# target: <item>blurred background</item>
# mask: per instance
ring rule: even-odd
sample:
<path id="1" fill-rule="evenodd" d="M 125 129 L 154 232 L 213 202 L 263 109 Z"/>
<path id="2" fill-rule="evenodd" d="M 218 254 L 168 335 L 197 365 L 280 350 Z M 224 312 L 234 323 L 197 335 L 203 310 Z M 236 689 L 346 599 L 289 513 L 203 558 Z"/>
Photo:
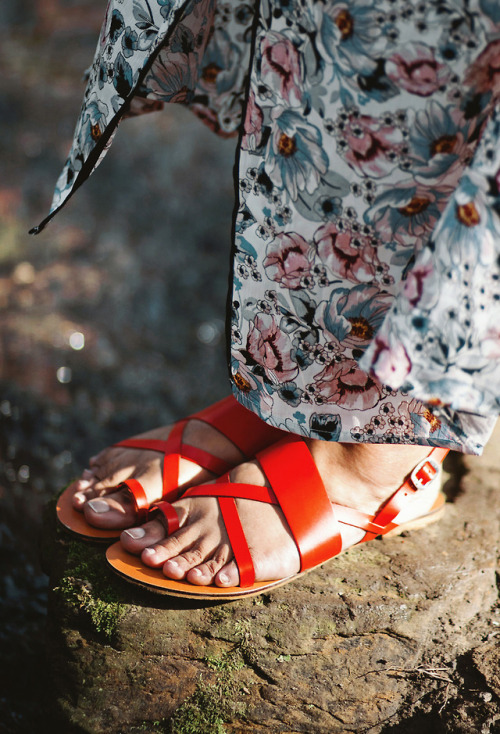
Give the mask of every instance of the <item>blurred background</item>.
<path id="1" fill-rule="evenodd" d="M 223 339 L 233 195 L 232 170 L 235 140 L 220 140 L 185 109 L 170 105 L 166 110 L 123 122 L 112 148 L 97 171 L 42 234 L 31 238 L 26 231 L 46 217 L 55 183 L 68 152 L 84 89 L 82 74 L 91 62 L 107 0 L 0 0 L 0 652 L 0 732 L 17 733 L 45 731 L 41 723 L 45 672 L 43 649 L 47 579 L 39 565 L 38 540 L 44 503 L 85 468 L 87 457 L 112 442 L 179 418 L 229 393 Z"/>

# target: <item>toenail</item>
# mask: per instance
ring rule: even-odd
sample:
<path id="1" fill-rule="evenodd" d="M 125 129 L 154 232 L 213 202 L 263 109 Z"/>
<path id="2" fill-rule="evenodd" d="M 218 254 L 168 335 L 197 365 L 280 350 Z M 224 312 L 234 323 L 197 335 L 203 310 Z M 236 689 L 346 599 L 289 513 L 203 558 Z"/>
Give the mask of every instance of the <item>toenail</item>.
<path id="1" fill-rule="evenodd" d="M 167 560 L 169 561 L 165 562 L 169 564 L 169 566 L 176 568 L 179 566 L 178 562 L 174 560 Z"/>
<path id="2" fill-rule="evenodd" d="M 152 556 L 156 554 L 156 550 L 153 548 L 148 547 L 150 548 L 145 548 L 142 553 L 146 556 Z"/>
<path id="3" fill-rule="evenodd" d="M 202 575 L 202 573 L 199 568 L 195 568 L 191 570 L 191 574 L 198 577 Z"/>
<path id="4" fill-rule="evenodd" d="M 133 539 L 138 539 L 142 538 L 146 535 L 146 531 L 141 527 L 137 527 L 135 528 L 131 528 L 123 531 L 124 534 L 127 535 Z"/>
<path id="5" fill-rule="evenodd" d="M 98 499 L 88 500 L 88 503 L 87 503 L 91 510 L 99 514 L 107 512 L 111 509 L 108 503 L 102 500 Z"/>
<path id="6" fill-rule="evenodd" d="M 220 574 L 219 577 L 219 581 L 224 584 L 227 584 L 229 581 L 229 577 L 225 574 Z"/>
<path id="7" fill-rule="evenodd" d="M 80 490 L 88 489 L 87 488 L 91 486 L 89 485 L 91 484 L 89 480 L 85 479 L 80 479 L 78 482 L 78 486 Z"/>

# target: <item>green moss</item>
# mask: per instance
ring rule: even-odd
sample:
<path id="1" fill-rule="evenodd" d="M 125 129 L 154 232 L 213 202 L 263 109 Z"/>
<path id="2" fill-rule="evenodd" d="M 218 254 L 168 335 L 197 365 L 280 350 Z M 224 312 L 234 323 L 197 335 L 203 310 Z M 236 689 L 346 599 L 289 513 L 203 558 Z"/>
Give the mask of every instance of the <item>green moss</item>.
<path id="1" fill-rule="evenodd" d="M 201 681 L 197 684 L 196 692 L 177 709 L 171 721 L 171 734 L 225 734 L 224 721 L 229 712 L 223 688 L 220 684 L 206 684 Z"/>
<path id="2" fill-rule="evenodd" d="M 217 677 L 215 683 L 207 683 L 202 680 L 198 682 L 195 693 L 177 709 L 171 721 L 171 734 L 224 734 L 225 730 L 224 725 L 225 721 L 232 719 L 236 713 L 240 717 L 244 717 L 246 706 L 236 701 L 241 686 L 239 682 L 235 680 L 234 673 L 245 668 L 245 660 L 247 656 L 250 637 L 250 624 L 248 620 L 236 621 L 235 628 L 236 644 L 230 649 L 218 655 L 208 655 L 203 659 L 209 669 L 216 672 Z"/>
<path id="3" fill-rule="evenodd" d="M 207 610 L 211 622 L 215 623 L 219 623 L 224 621 L 228 619 L 231 614 L 231 610 L 229 605 L 220 605 Z"/>
<path id="4" fill-rule="evenodd" d="M 90 547 L 78 542 L 73 542 L 69 545 L 66 571 L 59 584 L 54 590 L 69 606 L 81 612 L 90 622 L 94 630 L 105 637 L 109 642 L 114 637 L 119 621 L 126 610 L 122 600 L 113 587 L 111 573 L 106 567 L 105 561 L 101 550 Z"/>
<path id="5" fill-rule="evenodd" d="M 169 721 L 166 719 L 155 721 L 145 721 L 132 727 L 127 734 L 168 734 L 171 730 Z"/>
<path id="6" fill-rule="evenodd" d="M 208 668 L 215 671 L 222 672 L 231 672 L 241 670 L 245 665 L 242 653 L 239 647 L 236 647 L 231 650 L 223 653 L 221 656 L 209 655 L 204 658 L 204 661 Z"/>

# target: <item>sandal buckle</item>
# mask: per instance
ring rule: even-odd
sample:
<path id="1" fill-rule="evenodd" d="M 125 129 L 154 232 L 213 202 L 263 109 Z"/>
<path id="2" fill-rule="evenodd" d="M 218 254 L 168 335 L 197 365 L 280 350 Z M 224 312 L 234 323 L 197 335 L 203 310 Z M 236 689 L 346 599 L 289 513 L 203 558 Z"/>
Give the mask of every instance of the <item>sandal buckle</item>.
<path id="1" fill-rule="evenodd" d="M 438 475 L 440 468 L 440 464 L 432 459 L 428 457 L 422 461 L 415 467 L 410 476 L 410 481 L 416 491 L 424 490 L 431 481 Z"/>

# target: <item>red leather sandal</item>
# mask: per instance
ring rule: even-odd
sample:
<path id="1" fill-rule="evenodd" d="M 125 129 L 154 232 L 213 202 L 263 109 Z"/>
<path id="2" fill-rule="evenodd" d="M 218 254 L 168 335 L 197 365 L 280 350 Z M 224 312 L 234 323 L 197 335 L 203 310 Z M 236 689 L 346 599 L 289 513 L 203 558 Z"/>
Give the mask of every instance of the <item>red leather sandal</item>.
<path id="1" fill-rule="evenodd" d="M 435 447 L 373 517 L 353 509 L 331 503 L 307 446 L 299 437 L 289 436 L 256 455 L 272 488 L 231 483 L 227 475 L 221 477 L 213 484 L 190 488 L 183 496 L 217 496 L 240 576 L 240 585 L 236 587 L 199 586 L 166 578 L 161 570 L 144 566 L 139 558 L 126 552 L 119 542 L 111 546 L 106 553 L 108 561 L 116 572 L 127 580 L 156 592 L 189 598 L 230 600 L 260 594 L 288 582 L 321 565 L 343 551 L 340 525 L 351 525 L 366 531 L 361 543 L 382 535 L 399 534 L 405 530 L 423 526 L 438 519 L 444 510 L 445 496 L 439 491 L 440 466 L 449 450 Z M 299 551 L 301 562 L 301 572 L 290 577 L 255 583 L 254 567 L 235 504 L 235 498 L 243 498 L 278 505 L 282 510 Z M 180 526 L 174 507 L 167 502 L 161 502 L 153 511 L 163 515 L 169 535 Z M 425 507 L 422 514 L 412 517 L 411 504 L 418 495 L 420 505 Z"/>
<path id="2" fill-rule="evenodd" d="M 113 446 L 157 451 L 164 454 L 163 467 L 163 495 L 155 500 L 173 501 L 179 497 L 179 467 L 181 459 L 188 460 L 218 476 L 230 470 L 233 465 L 203 450 L 184 443 L 183 432 L 189 420 L 194 419 L 205 422 L 222 433 L 227 438 L 241 451 L 246 458 L 251 458 L 260 450 L 283 436 L 283 432 L 268 425 L 255 414 L 239 404 L 234 397 L 230 396 L 176 423 L 166 440 L 142 439 L 126 439 Z M 56 510 L 58 519 L 63 526 L 84 539 L 109 541 L 118 538 L 122 529 L 114 529 L 108 530 L 96 528 L 88 524 L 82 512 L 76 511 L 72 505 L 74 490 L 67 488 L 58 499 Z M 111 491 L 126 489 L 130 494 L 135 506 L 137 524 L 144 522 L 148 514 L 151 504 L 143 487 L 138 480 L 132 478 L 123 482 Z"/>

